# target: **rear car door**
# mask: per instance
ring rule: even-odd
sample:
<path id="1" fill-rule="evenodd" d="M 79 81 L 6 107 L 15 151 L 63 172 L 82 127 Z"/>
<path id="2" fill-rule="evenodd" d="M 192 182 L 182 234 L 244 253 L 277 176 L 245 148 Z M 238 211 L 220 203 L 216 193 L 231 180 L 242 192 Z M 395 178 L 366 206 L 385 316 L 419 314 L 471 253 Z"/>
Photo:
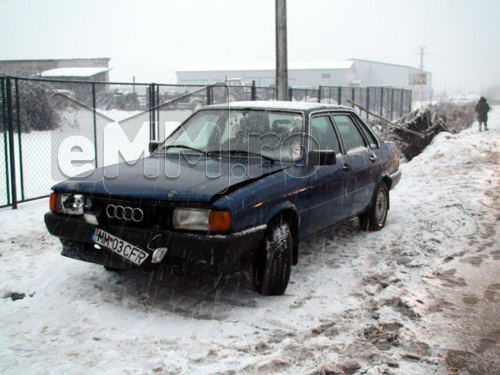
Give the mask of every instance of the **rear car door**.
<path id="1" fill-rule="evenodd" d="M 365 133 L 367 130 L 362 128 L 353 114 L 346 113 L 344 114 L 334 114 L 333 117 L 335 124 L 340 134 L 344 148 L 344 162 L 343 169 L 348 174 L 347 185 L 347 193 L 350 197 L 351 205 L 348 216 L 352 216 L 356 215 L 368 207 L 372 198 L 375 187 L 376 180 L 380 170 L 380 164 L 377 156 L 372 149 L 372 140 L 367 140 Z"/>
<path id="2" fill-rule="evenodd" d="M 324 113 L 322 114 L 313 116 L 310 121 L 310 150 L 335 150 L 338 159 L 336 164 L 330 165 L 317 166 L 315 171 L 310 177 L 310 203 L 309 222 L 307 234 L 310 234 L 344 220 L 348 216 L 351 205 L 351 197 L 347 196 L 347 182 L 346 180 L 348 175 L 344 169 L 344 164 L 339 137 L 337 132 L 333 124 L 330 114 Z"/>

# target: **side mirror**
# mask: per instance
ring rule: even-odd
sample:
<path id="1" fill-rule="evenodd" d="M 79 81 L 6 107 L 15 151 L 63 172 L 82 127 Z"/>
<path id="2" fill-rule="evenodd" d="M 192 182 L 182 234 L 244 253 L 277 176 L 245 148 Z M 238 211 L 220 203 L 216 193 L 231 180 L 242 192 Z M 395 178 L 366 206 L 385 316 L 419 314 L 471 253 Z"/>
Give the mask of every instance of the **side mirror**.
<path id="1" fill-rule="evenodd" d="M 160 144 L 160 142 L 156 141 L 150 141 L 149 144 L 149 150 L 150 154 L 151 154 L 156 151 L 156 150 Z"/>
<path id="2" fill-rule="evenodd" d="M 309 151 L 308 158 L 308 164 L 312 166 L 332 165 L 336 164 L 336 152 L 332 150 L 312 150 L 314 151 Z"/>

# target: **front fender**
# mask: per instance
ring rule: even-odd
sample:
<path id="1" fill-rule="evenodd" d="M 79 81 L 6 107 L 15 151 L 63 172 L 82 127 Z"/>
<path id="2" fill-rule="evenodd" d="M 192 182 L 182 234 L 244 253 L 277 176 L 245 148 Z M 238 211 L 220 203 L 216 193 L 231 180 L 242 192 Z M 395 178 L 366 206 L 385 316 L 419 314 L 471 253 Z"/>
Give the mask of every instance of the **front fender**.
<path id="1" fill-rule="evenodd" d="M 388 189 L 389 190 L 393 189 L 399 182 L 403 173 L 399 169 L 394 172 L 390 174 L 387 171 L 383 171 L 378 177 L 376 183 L 377 185 L 382 181 L 386 182 Z"/>
<path id="2" fill-rule="evenodd" d="M 289 210 L 292 210 L 295 214 L 299 221 L 300 219 L 299 213 L 296 206 L 292 203 L 288 201 L 287 202 L 283 202 L 273 207 L 273 208 L 266 216 L 263 223 L 264 224 L 268 225 L 271 220 L 282 212 Z"/>

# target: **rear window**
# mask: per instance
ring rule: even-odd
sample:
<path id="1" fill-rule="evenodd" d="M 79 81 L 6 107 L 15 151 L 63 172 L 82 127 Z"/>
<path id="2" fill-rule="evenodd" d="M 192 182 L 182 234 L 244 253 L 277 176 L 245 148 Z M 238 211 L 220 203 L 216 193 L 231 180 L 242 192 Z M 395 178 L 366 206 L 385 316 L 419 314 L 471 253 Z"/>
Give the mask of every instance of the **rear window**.
<path id="1" fill-rule="evenodd" d="M 343 139 L 346 150 L 347 153 L 355 151 L 362 148 L 367 148 L 363 137 L 355 124 L 352 120 L 349 115 L 334 115 L 334 120 L 336 124 Z"/>

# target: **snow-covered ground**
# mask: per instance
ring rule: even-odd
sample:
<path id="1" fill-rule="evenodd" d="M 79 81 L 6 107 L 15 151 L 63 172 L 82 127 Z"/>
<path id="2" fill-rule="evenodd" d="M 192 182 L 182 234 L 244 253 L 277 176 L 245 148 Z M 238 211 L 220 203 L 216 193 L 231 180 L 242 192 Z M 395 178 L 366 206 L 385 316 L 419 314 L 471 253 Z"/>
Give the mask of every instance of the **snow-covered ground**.
<path id="1" fill-rule="evenodd" d="M 457 135 L 446 133 L 439 134 L 424 153 L 402 166 L 404 174 L 400 184 L 391 193 L 391 207 L 386 228 L 378 232 L 362 233 L 356 220 L 317 235 L 300 244 L 299 265 L 292 269 L 291 283 L 283 297 L 263 297 L 252 291 L 244 276 L 227 279 L 194 280 L 142 272 L 109 273 L 99 266 L 61 257 L 61 243 L 48 234 L 43 223 L 43 214 L 48 208 L 47 200 L 21 204 L 18 210 L 0 209 L 0 301 L 0 373 L 5 374 L 368 374 L 446 374 L 453 370 L 459 373 L 490 374 L 500 373 L 500 247 L 499 243 L 500 199 L 500 108 L 496 106 L 490 115 L 490 132 L 478 132 L 476 125 Z"/>

